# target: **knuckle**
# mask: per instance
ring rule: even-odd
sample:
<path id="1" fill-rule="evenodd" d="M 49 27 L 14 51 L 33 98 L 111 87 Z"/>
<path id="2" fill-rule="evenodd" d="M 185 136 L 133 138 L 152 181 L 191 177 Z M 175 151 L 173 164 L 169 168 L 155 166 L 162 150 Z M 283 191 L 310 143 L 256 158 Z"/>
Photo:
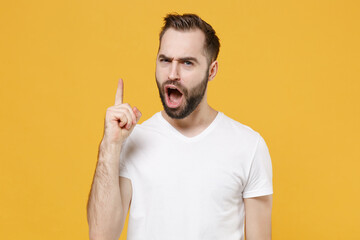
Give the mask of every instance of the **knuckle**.
<path id="1" fill-rule="evenodd" d="M 107 109 L 106 113 L 105 114 L 106 117 L 108 117 L 112 114 L 112 110 L 111 109 Z"/>
<path id="2" fill-rule="evenodd" d="M 125 113 L 129 112 L 128 111 L 128 108 L 124 107 L 120 109 Z"/>
<path id="3" fill-rule="evenodd" d="M 123 112 L 119 112 L 119 116 L 120 118 L 124 118 L 125 117 L 125 113 Z"/>

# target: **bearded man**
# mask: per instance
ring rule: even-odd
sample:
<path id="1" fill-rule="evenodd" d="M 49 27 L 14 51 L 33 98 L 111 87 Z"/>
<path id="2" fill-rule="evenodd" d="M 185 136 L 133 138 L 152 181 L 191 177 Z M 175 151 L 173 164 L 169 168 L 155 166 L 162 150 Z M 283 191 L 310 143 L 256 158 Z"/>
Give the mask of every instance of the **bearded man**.
<path id="1" fill-rule="evenodd" d="M 244 239 L 245 234 L 247 240 L 271 239 L 272 179 L 272 165 L 267 146 L 260 134 L 250 128 L 228 117 L 223 113 L 212 108 L 207 101 L 207 83 L 215 78 L 218 70 L 217 58 L 220 46 L 219 40 L 213 28 L 198 16 L 193 14 L 171 14 L 164 17 L 165 23 L 160 34 L 160 43 L 156 63 L 156 81 L 164 110 L 157 113 L 141 124 L 136 124 L 141 116 L 140 110 L 123 102 L 123 81 L 119 82 L 114 106 L 108 108 L 106 113 L 104 135 L 99 148 L 98 161 L 88 202 L 88 218 L 90 239 L 118 239 L 122 231 L 129 208 L 130 210 L 127 235 L 128 240 L 170 240 L 174 239 L 189 240 L 217 240 L 221 239 L 232 240 Z"/>

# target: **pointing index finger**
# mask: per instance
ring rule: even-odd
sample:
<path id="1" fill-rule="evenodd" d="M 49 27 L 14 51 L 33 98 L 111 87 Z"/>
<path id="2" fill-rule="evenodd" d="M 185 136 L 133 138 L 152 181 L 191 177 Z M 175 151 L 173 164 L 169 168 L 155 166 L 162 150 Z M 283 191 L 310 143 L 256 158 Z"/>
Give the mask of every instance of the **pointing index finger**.
<path id="1" fill-rule="evenodd" d="M 123 80 L 121 79 L 119 79 L 118 86 L 116 93 L 115 101 L 115 105 L 119 105 L 123 103 Z"/>

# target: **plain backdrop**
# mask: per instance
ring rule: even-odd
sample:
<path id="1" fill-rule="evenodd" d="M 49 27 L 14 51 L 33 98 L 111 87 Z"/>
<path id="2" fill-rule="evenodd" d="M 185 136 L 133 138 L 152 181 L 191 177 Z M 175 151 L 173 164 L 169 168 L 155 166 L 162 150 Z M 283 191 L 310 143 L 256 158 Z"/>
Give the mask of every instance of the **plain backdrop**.
<path id="1" fill-rule="evenodd" d="M 359 239 L 360 233 L 360 173 L 359 135 L 360 131 L 360 46 L 360 1 L 340 0 L 314 0 L 194 1 L 187 0 L 170 2 L 157 0 L 113 1 L 82 1 L 78 0 L 48 1 L 43 0 L 25 1 L 1 1 L 0 14 L 0 161 L 0 227 L 1 239 L 27 239 L 31 240 L 54 239 L 88 239 L 88 229 L 86 217 L 86 204 L 97 159 L 98 146 L 102 138 L 105 112 L 114 102 L 118 78 L 122 77 L 125 83 L 124 100 L 143 111 L 140 123 L 162 109 L 155 81 L 155 60 L 158 47 L 158 35 L 165 15 L 170 12 L 197 13 L 214 27 L 221 41 L 218 76 L 209 84 L 208 100 L 213 107 L 260 133 L 267 142 L 272 159 L 274 191 L 273 200 L 273 240 L 336 239 Z M 120 239 L 126 239 L 126 229 Z"/>

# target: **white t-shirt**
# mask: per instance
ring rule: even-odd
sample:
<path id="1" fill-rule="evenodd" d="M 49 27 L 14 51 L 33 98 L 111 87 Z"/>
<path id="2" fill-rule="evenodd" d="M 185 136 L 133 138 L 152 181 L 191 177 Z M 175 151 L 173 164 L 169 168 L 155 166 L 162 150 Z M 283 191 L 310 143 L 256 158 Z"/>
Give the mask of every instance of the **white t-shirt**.
<path id="1" fill-rule="evenodd" d="M 179 132 L 157 112 L 154 116 L 135 128 L 124 144 L 121 154 L 120 175 L 131 180 L 133 190 L 127 234 L 127 240 L 217 240 L 221 239 L 232 240 L 244 239 L 244 205 L 243 198 L 247 198 L 272 194 L 272 166 L 270 156 L 265 141 L 257 132 L 219 112 L 214 120 L 205 130 L 195 137 L 186 137 Z"/>

